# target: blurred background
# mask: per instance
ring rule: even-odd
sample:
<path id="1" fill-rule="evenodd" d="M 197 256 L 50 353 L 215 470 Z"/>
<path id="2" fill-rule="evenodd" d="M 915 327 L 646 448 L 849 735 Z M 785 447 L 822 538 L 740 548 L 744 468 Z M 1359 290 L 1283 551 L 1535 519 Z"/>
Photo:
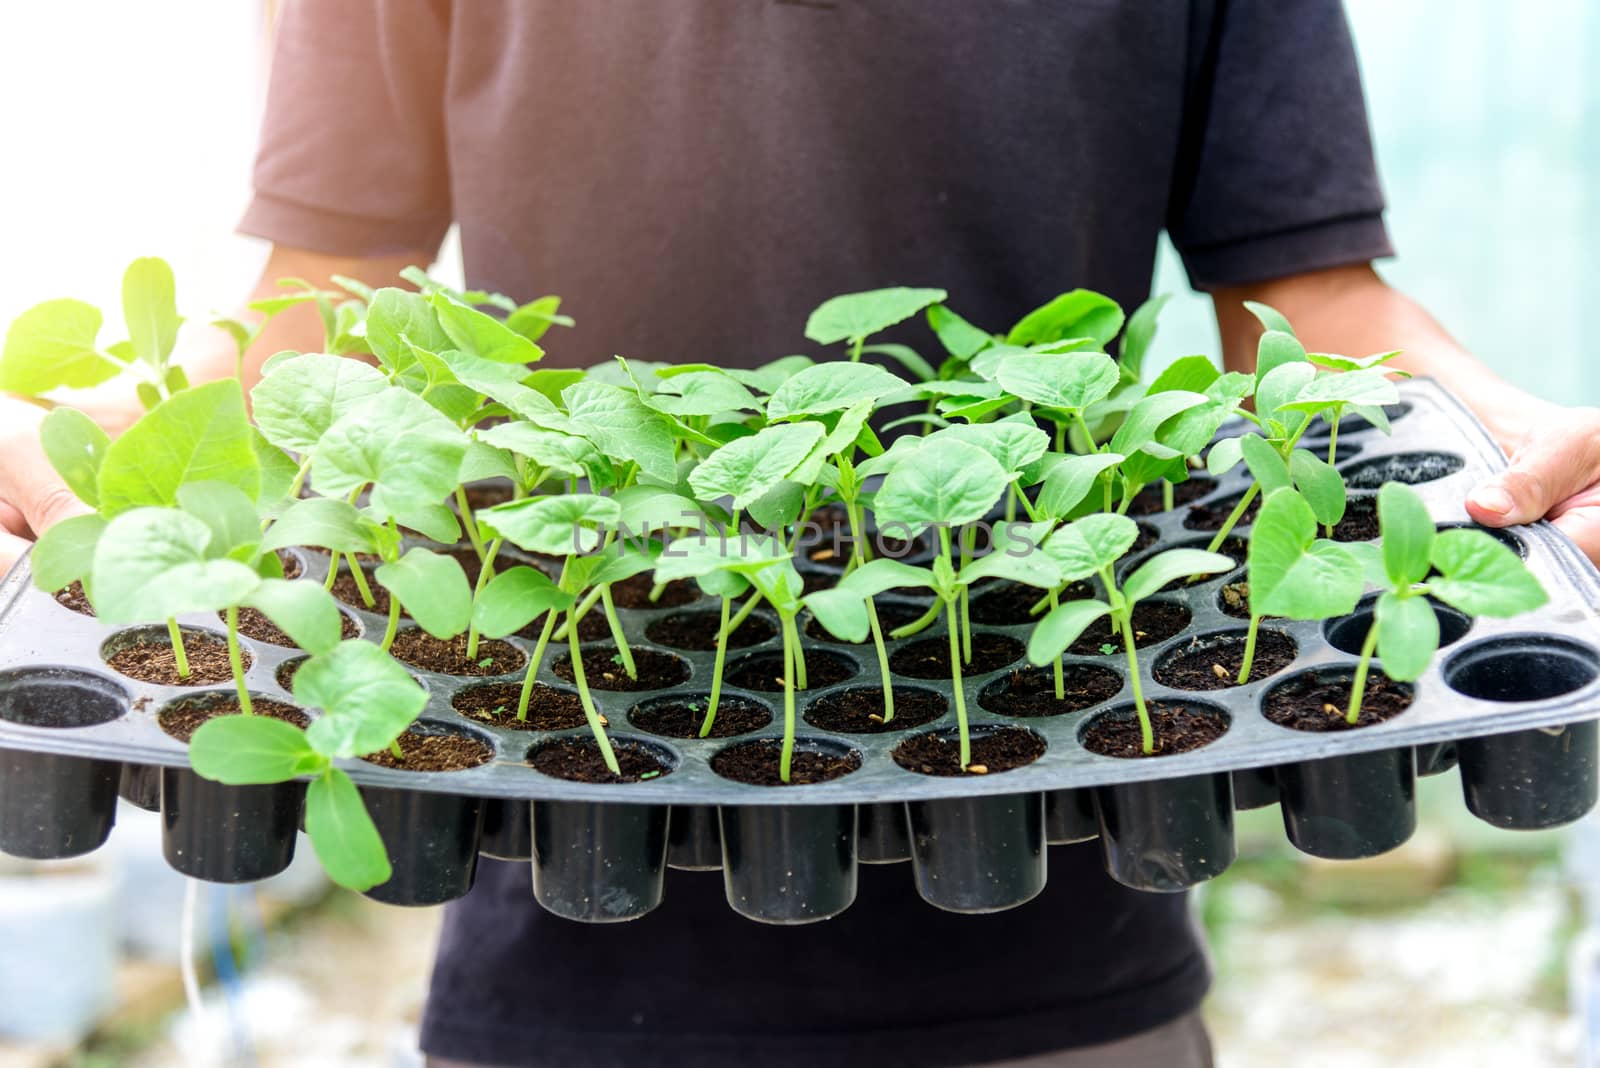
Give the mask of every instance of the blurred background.
<path id="1" fill-rule="evenodd" d="M 1242 816 L 1239 863 L 1197 897 L 1220 974 L 1207 1008 L 1223 1068 L 1600 1064 L 1586 1053 L 1600 932 L 1600 822 L 1535 835 L 1493 831 L 1465 814 L 1454 773 L 1424 781 L 1422 827 L 1408 846 L 1370 862 L 1318 863 L 1289 851 L 1272 809 Z M 0 865 L 0 1067 L 201 1064 L 415 1066 L 414 1037 L 438 913 L 383 908 L 346 893 L 329 894 L 313 864 L 298 866 L 258 891 L 203 887 L 198 894 L 197 953 L 209 975 L 204 1014 L 185 1011 L 177 968 L 182 881 L 159 862 L 157 817 L 128 809 L 106 850 L 69 865 Z M 1542 0 L 1537 7 L 1494 0 L 1349 0 L 1400 259 L 1382 268 L 1502 374 L 1538 394 L 1571 403 L 1600 404 L 1600 383 L 1582 339 L 1600 275 L 1600 84 L 1589 58 L 1600 52 L 1600 5 L 1590 0 Z M 255 0 L 58 0 L 0 8 L 0 219 L 0 323 L 40 300 L 69 294 L 115 308 L 122 267 L 135 255 L 163 255 L 175 265 L 181 306 L 192 319 L 230 306 L 254 279 L 265 250 L 229 232 L 244 204 L 266 66 L 272 5 Z M 1188 291 L 1180 264 L 1164 249 L 1155 287 L 1173 293 L 1156 346 L 1159 359 L 1218 350 L 1208 301 Z M 439 274 L 460 275 L 452 243 Z"/>

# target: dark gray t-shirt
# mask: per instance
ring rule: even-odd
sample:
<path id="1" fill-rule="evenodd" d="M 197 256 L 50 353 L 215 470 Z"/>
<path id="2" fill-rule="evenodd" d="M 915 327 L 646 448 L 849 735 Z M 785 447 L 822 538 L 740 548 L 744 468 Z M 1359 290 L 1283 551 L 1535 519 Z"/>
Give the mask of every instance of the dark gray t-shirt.
<path id="1" fill-rule="evenodd" d="M 898 284 L 944 286 L 968 319 L 999 329 L 1060 291 L 1079 286 L 1105 291 L 1130 308 L 1148 293 L 1158 232 L 1169 231 L 1197 288 L 1211 288 L 1389 255 L 1353 45 L 1338 0 L 455 0 L 289 0 L 279 34 L 253 200 L 240 228 L 283 244 L 348 256 L 434 250 L 452 219 L 460 224 L 468 282 L 523 298 L 556 291 L 580 325 L 549 339 L 552 361 L 583 366 L 619 353 L 639 358 L 754 363 L 798 350 L 808 310 L 835 293 Z M 1049 887 L 1028 906 L 983 918 L 940 914 L 917 899 L 905 865 L 863 869 L 859 902 L 839 919 L 800 929 L 761 928 L 728 910 L 716 875 L 672 872 L 660 910 L 621 927 L 580 926 L 544 914 L 532 901 L 526 866 L 485 863 L 473 894 L 450 908 L 424 1026 L 424 1047 L 437 1055 L 508 1065 L 961 1065 L 1113 1040 L 1165 1022 L 1199 1003 L 1208 972 L 1182 896 L 1140 895 L 1111 883 L 1092 844 L 1051 849 Z M 913 328 L 899 338 L 929 349 L 931 338 Z"/>

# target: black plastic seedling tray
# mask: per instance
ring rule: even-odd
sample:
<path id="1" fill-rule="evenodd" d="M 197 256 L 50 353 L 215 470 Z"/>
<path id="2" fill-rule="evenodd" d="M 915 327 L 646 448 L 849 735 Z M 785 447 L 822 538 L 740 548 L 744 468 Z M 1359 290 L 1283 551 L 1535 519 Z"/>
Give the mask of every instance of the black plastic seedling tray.
<path id="1" fill-rule="evenodd" d="M 649 744 L 671 770 L 649 781 L 604 786 L 548 778 L 526 762 L 534 747 L 588 731 L 532 732 L 499 728 L 456 713 L 451 697 L 466 687 L 520 680 L 520 671 L 485 679 L 415 673 L 430 693 L 423 728 L 473 734 L 494 748 L 493 762 L 459 772 L 413 773 L 347 761 L 390 847 L 396 876 L 372 896 L 413 905 L 448 900 L 468 890 L 477 854 L 533 859 L 535 896 L 559 915 L 597 922 L 635 918 L 660 902 L 663 867 L 723 868 L 731 907 L 764 922 L 802 923 L 838 914 L 854 899 L 856 863 L 910 859 L 921 896 L 941 908 L 978 913 L 1021 904 L 1039 892 L 1047 876 L 1045 844 L 1101 838 L 1110 874 L 1145 890 L 1178 890 L 1221 872 L 1233 858 L 1233 810 L 1282 801 L 1287 835 L 1301 850 L 1327 857 L 1362 857 L 1399 845 L 1415 828 L 1414 778 L 1459 764 L 1468 808 L 1495 826 L 1533 829 L 1572 821 L 1596 803 L 1596 719 L 1600 708 L 1600 575 L 1560 533 L 1543 523 L 1505 533 L 1552 595 L 1544 610 L 1512 620 L 1447 618 L 1442 649 L 1404 714 L 1364 729 L 1310 734 L 1272 724 L 1259 712 L 1264 693 L 1298 674 L 1350 672 L 1362 622 L 1263 624 L 1295 642 L 1296 658 L 1283 670 L 1239 688 L 1202 692 L 1171 690 L 1153 676 L 1165 657 L 1247 624 L 1222 610 L 1223 587 L 1242 578 L 1241 569 L 1156 596 L 1190 614 L 1182 633 L 1140 651 L 1145 697 L 1221 710 L 1229 728 L 1215 743 L 1182 755 L 1130 760 L 1091 754 L 1079 740 L 1091 719 L 1132 710 L 1128 683 L 1101 705 L 1058 717 L 1010 717 L 1000 691 L 1022 660 L 1028 626 L 977 626 L 976 632 L 1013 639 L 1017 661 L 964 682 L 974 732 L 1028 729 L 1046 743 L 1038 761 L 1000 774 L 935 778 L 899 767 L 890 752 L 909 735 L 955 729 L 952 709 L 930 724 L 878 734 L 842 734 L 802 723 L 799 745 L 858 757 L 857 771 L 825 784 L 770 788 L 720 778 L 709 761 L 722 748 L 754 738 L 781 738 L 781 695 L 726 686 L 723 693 L 764 706 L 773 716 L 765 728 L 739 737 L 701 740 L 658 737 L 636 728 L 629 714 L 664 694 L 704 696 L 713 654 L 670 649 L 648 639 L 650 623 L 675 613 L 702 612 L 706 629 L 715 628 L 715 601 L 621 612 L 630 643 L 682 659 L 688 681 L 666 692 L 594 692 L 614 737 Z M 301 787 L 216 788 L 187 773 L 185 748 L 156 725 L 161 707 L 196 690 L 142 684 L 110 670 L 102 655 L 119 634 L 31 587 L 25 562 L 0 582 L 0 850 L 43 857 L 93 850 L 110 830 L 116 791 L 166 813 L 168 860 L 193 875 L 232 882 L 261 877 L 288 863 Z M 1461 501 L 1474 482 L 1504 464 L 1497 447 L 1460 404 L 1432 381 L 1406 382 L 1390 438 L 1360 422 L 1341 427 L 1338 453 L 1354 498 L 1371 497 L 1384 480 L 1412 481 L 1440 525 L 1467 524 Z M 1192 504 L 1140 519 L 1157 539 L 1123 567 L 1169 547 L 1205 544 L 1211 535 L 1184 526 L 1193 506 L 1230 500 L 1248 484 L 1241 466 Z M 800 711 L 834 690 L 879 684 L 871 648 L 805 639 L 815 654 L 840 658 L 850 677 L 797 695 Z M 254 692 L 283 699 L 277 671 L 297 652 L 246 639 L 254 661 L 248 676 Z M 1067 658 L 1067 663 L 1126 674 L 1122 653 Z M 539 674 L 544 685 L 571 689 L 553 670 L 567 651 L 553 645 Z M 729 667 L 778 650 L 777 638 L 729 654 Z M 896 677 L 896 689 L 949 690 L 949 681 Z M 326 575 L 327 556 L 300 552 L 309 579 Z M 382 633 L 380 617 L 352 609 L 366 637 Z M 221 633 L 215 617 L 192 617 L 184 625 Z M 945 640 L 940 626 L 901 643 Z"/>

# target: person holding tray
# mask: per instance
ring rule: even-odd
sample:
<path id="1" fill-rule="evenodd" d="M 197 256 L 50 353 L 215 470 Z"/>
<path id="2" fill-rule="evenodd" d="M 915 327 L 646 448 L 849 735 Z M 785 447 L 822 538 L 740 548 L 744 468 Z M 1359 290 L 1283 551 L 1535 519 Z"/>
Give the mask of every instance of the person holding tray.
<path id="1" fill-rule="evenodd" d="M 1259 328 L 1241 302 L 1258 299 L 1283 311 L 1311 350 L 1359 353 L 1404 348 L 1400 368 L 1437 377 L 1473 409 L 1512 457 L 1510 468 L 1470 492 L 1469 514 L 1492 527 L 1550 517 L 1593 558 L 1600 555 L 1600 411 L 1549 405 L 1509 385 L 1465 352 L 1420 306 L 1384 283 L 1371 262 L 1392 255 L 1352 42 L 1339 0 L 1219 0 L 972 4 L 949 0 L 593 0 L 566 5 L 426 0 L 287 0 L 282 10 L 252 200 L 240 228 L 272 243 L 255 298 L 289 275 L 327 286 L 334 274 L 387 283 L 403 265 L 432 261 L 450 224 L 459 225 L 468 285 L 527 298 L 553 289 L 579 322 L 548 359 L 582 367 L 620 354 L 739 365 L 782 355 L 810 308 L 834 292 L 937 282 L 977 324 L 1002 324 L 1074 285 L 1103 291 L 1130 309 L 1148 295 L 1158 234 L 1169 233 L 1196 288 L 1212 294 L 1228 366 L 1251 369 Z M 1053 847 L 1047 888 L 1028 905 L 986 917 L 955 916 L 922 905 L 902 870 L 863 867 L 856 906 L 828 923 L 797 929 L 753 925 L 727 908 L 718 876 L 674 871 L 662 908 L 619 927 L 570 924 L 534 904 L 525 865 L 485 861 L 473 892 L 448 908 L 421 1039 L 431 1065 L 957 1066 L 1203 1066 L 1212 1058 L 1198 1010 L 1210 972 L 1185 896 L 1136 893 L 1110 881 L 1093 844 Z M 38 407 L 0 397 L 0 570 L 10 566 L 32 535 L 82 507 L 56 478 L 37 444 Z M 272 352 L 319 348 L 322 325 L 309 305 L 272 321 L 245 361 L 247 387 Z M 192 382 L 234 373 L 232 342 L 220 335 L 186 360 Z M 97 399 L 89 410 L 113 432 L 138 416 L 133 399 Z"/>

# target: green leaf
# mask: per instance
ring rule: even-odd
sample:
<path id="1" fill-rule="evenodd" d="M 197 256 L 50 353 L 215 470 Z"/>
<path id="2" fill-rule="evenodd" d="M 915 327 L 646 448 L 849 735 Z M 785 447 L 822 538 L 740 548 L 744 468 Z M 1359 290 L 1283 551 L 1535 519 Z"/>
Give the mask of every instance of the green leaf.
<path id="1" fill-rule="evenodd" d="M 62 480 L 80 500 L 91 507 L 98 506 L 98 475 L 111 439 L 89 416 L 73 408 L 58 407 L 45 414 L 39 429 L 41 445 L 50 463 Z"/>
<path id="2" fill-rule="evenodd" d="M 586 437 L 601 451 L 616 461 L 635 461 L 642 472 L 661 484 L 676 484 L 676 445 L 666 420 L 645 406 L 634 391 L 593 381 L 580 381 L 564 389 L 561 395 L 569 414 L 569 426 L 551 429 L 569 429 Z"/>
<path id="3" fill-rule="evenodd" d="M 480 431 L 479 436 L 482 441 L 525 457 L 543 470 L 547 476 L 583 478 L 589 466 L 599 458 L 594 446 L 587 438 L 559 431 L 541 429 L 529 423 L 510 422 Z"/>
<path id="4" fill-rule="evenodd" d="M 1101 294 L 1082 289 L 1074 289 L 1057 297 L 1023 317 L 1011 330 L 1006 339 L 1008 344 L 1024 346 L 1070 338 L 1093 338 L 1103 346 L 1109 344 L 1123 327 L 1124 314 L 1116 302 Z"/>
<path id="5" fill-rule="evenodd" d="M 574 600 L 573 596 L 560 590 L 543 571 L 524 565 L 519 565 L 496 575 L 478 595 L 472 609 L 472 624 L 484 637 L 501 638 L 518 631 L 535 619 L 549 611 L 562 611 L 570 608 Z"/>
<path id="6" fill-rule="evenodd" d="M 133 260 L 125 271 L 122 282 L 122 300 L 124 317 L 134 351 L 140 360 L 156 368 L 163 367 L 174 348 L 178 332 L 183 321 L 176 308 L 174 278 L 170 267 L 163 259 L 150 257 Z"/>
<path id="7" fill-rule="evenodd" d="M 1117 452 L 1061 456 L 1049 470 L 1037 496 L 1036 509 L 1040 514 L 1060 519 L 1068 516 L 1088 495 L 1095 486 L 1100 475 L 1123 461 L 1124 457 Z"/>
<path id="8" fill-rule="evenodd" d="M 990 552 L 970 562 L 960 570 L 957 580 L 960 585 L 970 586 L 984 579 L 996 578 L 1046 589 L 1059 585 L 1065 580 L 1053 557 L 1040 549 L 1053 523 L 1046 522 L 1002 524 L 996 528 L 996 543 Z"/>
<path id="9" fill-rule="evenodd" d="M 1270 615 L 1299 620 L 1319 620 L 1349 614 L 1359 599 L 1363 586 L 1361 565 L 1355 554 L 1339 543 L 1316 539 L 1317 518 L 1304 497 L 1290 489 L 1280 489 L 1268 495 L 1253 525 L 1247 551 L 1250 608 L 1253 615 Z"/>
<path id="10" fill-rule="evenodd" d="M 542 297 L 520 306 L 508 316 L 505 323 L 508 327 L 532 341 L 537 343 L 552 325 L 571 327 L 576 325 L 571 317 L 559 314 L 560 297 L 551 295 Z"/>
<path id="11" fill-rule="evenodd" d="M 454 511 L 442 504 L 408 505 L 395 508 L 393 517 L 397 525 L 414 531 L 429 539 L 446 544 L 455 544 L 461 537 L 462 529 Z"/>
<path id="12" fill-rule="evenodd" d="M 392 871 L 383 842 L 366 809 L 359 791 L 343 771 L 331 767 L 309 785 L 306 797 L 306 829 L 319 860 L 330 878 L 339 885 L 360 892 L 390 881 Z"/>
<path id="13" fill-rule="evenodd" d="M 1301 363 L 1306 362 L 1306 352 L 1298 340 L 1291 334 L 1276 330 L 1270 330 L 1263 334 L 1258 343 L 1257 365 L 1255 374 L 1258 383 L 1274 370 L 1286 364 Z"/>
<path id="14" fill-rule="evenodd" d="M 820 624 L 836 637 L 847 641 L 858 642 L 865 639 L 870 628 L 866 606 L 869 599 L 887 590 L 901 587 L 932 588 L 934 584 L 933 574 L 927 569 L 888 559 L 880 559 L 868 562 L 852 572 L 833 588 L 815 592 L 805 597 L 805 603 Z"/>
<path id="15" fill-rule="evenodd" d="M 1169 420 L 1183 412 L 1208 402 L 1204 394 L 1180 390 L 1171 390 L 1146 397 L 1135 404 L 1113 436 L 1109 444 L 1110 451 L 1127 455 L 1140 451 L 1149 451 L 1161 458 L 1161 447 L 1156 442 L 1158 431 Z"/>
<path id="16" fill-rule="evenodd" d="M 1043 544 L 1043 549 L 1060 567 L 1062 581 L 1073 581 L 1091 576 L 1112 565 L 1124 555 L 1138 538 L 1138 525 L 1126 516 L 1108 513 L 1095 513 L 1055 530 Z"/>
<path id="17" fill-rule="evenodd" d="M 1281 407 L 1312 413 L 1331 408 L 1337 410 L 1344 404 L 1378 407 L 1398 403 L 1399 396 L 1395 385 L 1383 371 L 1374 369 L 1320 374 L 1304 387 L 1293 401 L 1286 403 Z"/>
<path id="18" fill-rule="evenodd" d="M 53 525 L 40 535 L 29 556 L 32 577 L 36 586 L 48 592 L 58 591 L 76 580 L 85 579 L 91 572 L 95 547 L 106 526 L 106 521 L 97 514 L 70 517 Z"/>
<path id="19" fill-rule="evenodd" d="M 786 379 L 769 398 L 767 409 L 768 419 L 774 422 L 804 416 L 817 416 L 847 409 L 864 400 L 876 400 L 907 388 L 907 382 L 875 365 L 862 363 L 829 363 L 812 365 Z"/>
<path id="20" fill-rule="evenodd" d="M 1150 298 L 1140 305 L 1128 319 L 1121 344 L 1119 365 L 1124 376 L 1137 381 L 1141 376 L 1142 363 L 1156 334 L 1159 314 L 1170 298 L 1170 294 L 1161 294 Z"/>
<path id="21" fill-rule="evenodd" d="M 95 545 L 93 573 L 95 611 L 106 623 L 121 624 L 162 620 L 190 612 L 213 612 L 237 604 L 261 582 L 260 576 L 248 566 L 231 559 L 207 558 L 212 532 L 202 520 L 170 508 L 138 508 L 122 513 L 109 522 Z"/>
<path id="22" fill-rule="evenodd" d="M 333 597 L 317 582 L 266 579 L 240 603 L 261 612 L 293 640 L 298 647 L 312 654 L 330 652 L 341 640 L 342 617 Z"/>
<path id="23" fill-rule="evenodd" d="M 1252 301 L 1243 301 L 1245 308 L 1256 317 L 1265 331 L 1277 331 L 1294 336 L 1294 331 L 1288 320 L 1279 312 L 1270 306 L 1263 303 Z"/>
<path id="24" fill-rule="evenodd" d="M 915 380 L 924 381 L 934 379 L 937 372 L 922 356 L 909 346 L 898 344 L 877 344 L 864 346 L 863 354 L 881 355 L 893 360 L 906 369 Z"/>
<path id="25" fill-rule="evenodd" d="M 261 550 L 266 553 L 282 548 L 308 546 L 324 548 L 337 553 L 374 552 L 375 548 L 370 527 L 353 505 L 336 498 L 311 498 L 295 501 L 268 528 L 262 538 Z"/>
<path id="26" fill-rule="evenodd" d="M 760 404 L 748 388 L 732 375 L 722 371 L 707 370 L 691 372 L 663 379 L 657 392 L 644 398 L 644 403 L 651 408 L 679 417 L 710 416 L 728 412 L 760 410 Z"/>
<path id="27" fill-rule="evenodd" d="M 1002 420 L 998 422 L 958 425 L 935 432 L 926 439 L 929 444 L 958 441 L 977 446 L 992 456 L 1009 477 L 1015 477 L 1017 473 L 1044 455 L 1050 444 L 1048 435 L 1032 423 L 1030 418 L 1025 421 Z"/>
<path id="28" fill-rule="evenodd" d="M 1221 439 L 1207 452 L 1207 472 L 1213 476 L 1219 476 L 1230 470 L 1241 461 L 1243 452 L 1243 437 L 1258 436 L 1251 432 L 1244 435 Z"/>
<path id="29" fill-rule="evenodd" d="M 226 556 L 242 559 L 261 542 L 260 518 L 255 504 L 236 487 L 223 483 L 207 481 L 187 484 L 178 488 L 178 505 L 183 511 L 205 523 L 211 531 L 211 539 L 207 552 L 211 557 Z"/>
<path id="30" fill-rule="evenodd" d="M 414 506 L 438 503 L 454 491 L 469 440 L 457 427 L 421 399 L 400 388 L 389 388 L 352 407 L 323 434 L 311 453 L 313 486 L 324 496 L 346 496 L 371 483 L 373 508 L 390 513 Z"/>
<path id="31" fill-rule="evenodd" d="M 203 723 L 190 739 L 188 755 L 191 767 L 203 778 L 229 785 L 258 785 L 280 783 L 326 767 L 327 759 L 314 751 L 301 728 L 270 716 L 236 714 L 214 718 Z"/>
<path id="32" fill-rule="evenodd" d="M 1033 630 L 1029 637 L 1027 651 L 1030 662 L 1036 665 L 1044 665 L 1055 661 L 1093 623 L 1110 612 L 1110 606 L 1100 600 L 1082 599 L 1062 603 L 1048 613 Z"/>
<path id="33" fill-rule="evenodd" d="M 470 622 L 472 603 L 472 590 L 460 563 L 454 557 L 437 554 L 424 548 L 412 548 L 398 561 L 380 566 L 375 572 L 376 580 L 391 593 L 424 631 L 438 639 L 447 640 L 466 630 Z"/>
<path id="34" fill-rule="evenodd" d="M 177 503 L 177 488 L 189 482 L 214 481 L 233 485 L 254 501 L 260 493 L 261 476 L 241 389 L 237 380 L 225 379 L 196 387 L 163 401 L 107 447 L 101 467 L 98 486 L 100 512 L 109 517 L 141 505 L 171 506 Z"/>
<path id="35" fill-rule="evenodd" d="M 1419 677 L 1427 668 L 1438 648 L 1439 638 L 1438 620 L 1432 606 L 1424 596 L 1404 596 L 1391 591 L 1382 594 L 1376 602 L 1374 621 L 1378 634 L 1377 654 L 1382 663 L 1384 673 L 1396 681 L 1410 681 Z"/>
<path id="36" fill-rule="evenodd" d="M 1340 371 L 1358 371 L 1376 367 L 1402 355 L 1402 350 L 1394 350 L 1357 358 L 1327 353 L 1308 353 L 1307 358 L 1312 364 L 1328 369 Z"/>
<path id="37" fill-rule="evenodd" d="M 498 363 L 525 365 L 538 361 L 543 355 L 543 350 L 530 339 L 493 317 L 452 299 L 441 291 L 431 296 L 432 305 L 441 327 L 456 347 L 469 354 Z"/>
<path id="38" fill-rule="evenodd" d="M 1510 617 L 1538 608 L 1549 600 L 1539 581 L 1513 551 L 1482 531 L 1453 529 L 1439 533 L 1432 543 L 1430 559 L 1441 575 L 1428 581 L 1427 588 L 1433 595 L 1471 615 Z"/>
<path id="39" fill-rule="evenodd" d="M 1156 592 L 1175 579 L 1223 573 L 1233 569 L 1238 563 L 1228 556 L 1203 550 L 1179 548 L 1160 553 L 1141 564 L 1122 584 L 1121 592 L 1130 604 L 1138 601 Z"/>
<path id="40" fill-rule="evenodd" d="M 286 452 L 267 441 L 257 428 L 251 427 L 251 445 L 260 469 L 260 489 L 257 500 L 265 508 L 274 506 L 288 498 L 298 472 L 297 464 Z"/>
<path id="41" fill-rule="evenodd" d="M 1070 411 L 1079 411 L 1108 396 L 1118 382 L 1119 374 L 1115 361 L 1103 353 L 1079 352 L 1059 355 L 1022 354 L 1010 356 L 998 365 L 997 380 L 1002 387 L 1016 396 L 1038 405 Z"/>
<path id="42" fill-rule="evenodd" d="M 926 317 L 929 325 L 947 352 L 958 361 L 968 361 L 981 350 L 994 343 L 994 337 L 987 332 L 973 325 L 943 304 L 936 304 L 927 309 Z"/>
<path id="43" fill-rule="evenodd" d="M 708 501 L 727 495 L 733 496 L 733 508 L 743 509 L 779 484 L 801 463 L 824 436 L 825 430 L 819 422 L 807 422 L 768 426 L 753 436 L 737 439 L 719 448 L 698 465 L 689 475 L 689 483 L 699 500 Z"/>
<path id="44" fill-rule="evenodd" d="M 1149 385 L 1147 393 L 1151 395 L 1172 390 L 1180 390 L 1203 393 L 1218 380 L 1221 374 L 1208 356 L 1195 355 L 1181 358 L 1168 365 Z"/>
<path id="45" fill-rule="evenodd" d="M 1240 446 L 1244 460 L 1262 494 L 1269 495 L 1276 490 L 1291 487 L 1289 470 L 1282 457 L 1266 440 L 1254 434 L 1242 436 Z"/>
<path id="46" fill-rule="evenodd" d="M 333 424 L 372 397 L 391 388 L 381 372 L 355 359 L 318 354 L 304 354 L 279 362 L 250 392 L 255 421 L 269 441 L 282 448 L 303 452 L 313 449 Z"/>
<path id="47" fill-rule="evenodd" d="M 698 578 L 720 571 L 731 571 L 746 575 L 772 564 L 790 560 L 790 552 L 776 537 L 747 534 L 735 536 L 683 537 L 670 542 L 662 551 L 655 563 L 654 579 L 660 584 L 679 578 Z"/>
<path id="48" fill-rule="evenodd" d="M 325 711 L 306 729 L 307 737 L 318 752 L 331 758 L 363 756 L 386 747 L 408 728 L 426 704 L 427 692 L 396 662 L 371 641 L 352 639 L 340 642 L 331 651 L 313 656 L 303 662 L 293 677 L 293 695 L 300 705 Z"/>
<path id="49" fill-rule="evenodd" d="M 602 531 L 617 524 L 621 516 L 621 506 L 612 498 L 588 494 L 569 494 L 558 496 L 543 496 L 504 503 L 475 513 L 480 525 L 487 525 L 490 535 L 504 537 L 525 551 L 561 556 L 595 551 L 603 539 Z"/>
<path id="50" fill-rule="evenodd" d="M 805 338 L 818 344 L 825 345 L 862 339 L 907 319 L 931 305 L 944 301 L 948 295 L 944 290 L 895 287 L 838 296 L 826 301 L 811 313 L 805 327 Z"/>
<path id="51" fill-rule="evenodd" d="M 67 298 L 43 302 L 22 313 L 9 327 L 0 356 L 0 391 L 36 396 L 61 387 L 87 388 L 112 379 L 123 370 L 120 362 L 96 349 L 96 340 L 103 320 L 100 311 L 83 301 Z"/>
<path id="52" fill-rule="evenodd" d="M 453 347 L 452 341 L 442 328 L 427 297 L 421 294 L 387 286 L 376 291 L 369 305 L 366 320 L 366 338 L 374 354 L 386 368 L 401 369 L 413 362 L 415 358 L 407 341 L 429 351 L 440 352 Z"/>
<path id="53" fill-rule="evenodd" d="M 916 450 L 889 472 L 874 498 L 874 509 L 880 524 L 904 523 L 913 535 L 931 523 L 957 526 L 983 518 L 1001 497 L 1007 483 L 1006 473 L 988 452 L 959 441 Z"/>
<path id="54" fill-rule="evenodd" d="M 1347 504 L 1346 486 L 1337 470 L 1308 450 L 1297 448 L 1291 452 L 1289 470 L 1295 486 L 1305 498 L 1320 524 L 1331 527 L 1342 520 Z"/>
<path id="55" fill-rule="evenodd" d="M 1422 581 L 1428 574 L 1435 531 L 1433 522 L 1419 495 L 1410 487 L 1401 483 L 1387 483 L 1379 490 L 1377 507 L 1381 536 L 1380 547 L 1387 577 L 1394 588 L 1401 589 Z"/>

